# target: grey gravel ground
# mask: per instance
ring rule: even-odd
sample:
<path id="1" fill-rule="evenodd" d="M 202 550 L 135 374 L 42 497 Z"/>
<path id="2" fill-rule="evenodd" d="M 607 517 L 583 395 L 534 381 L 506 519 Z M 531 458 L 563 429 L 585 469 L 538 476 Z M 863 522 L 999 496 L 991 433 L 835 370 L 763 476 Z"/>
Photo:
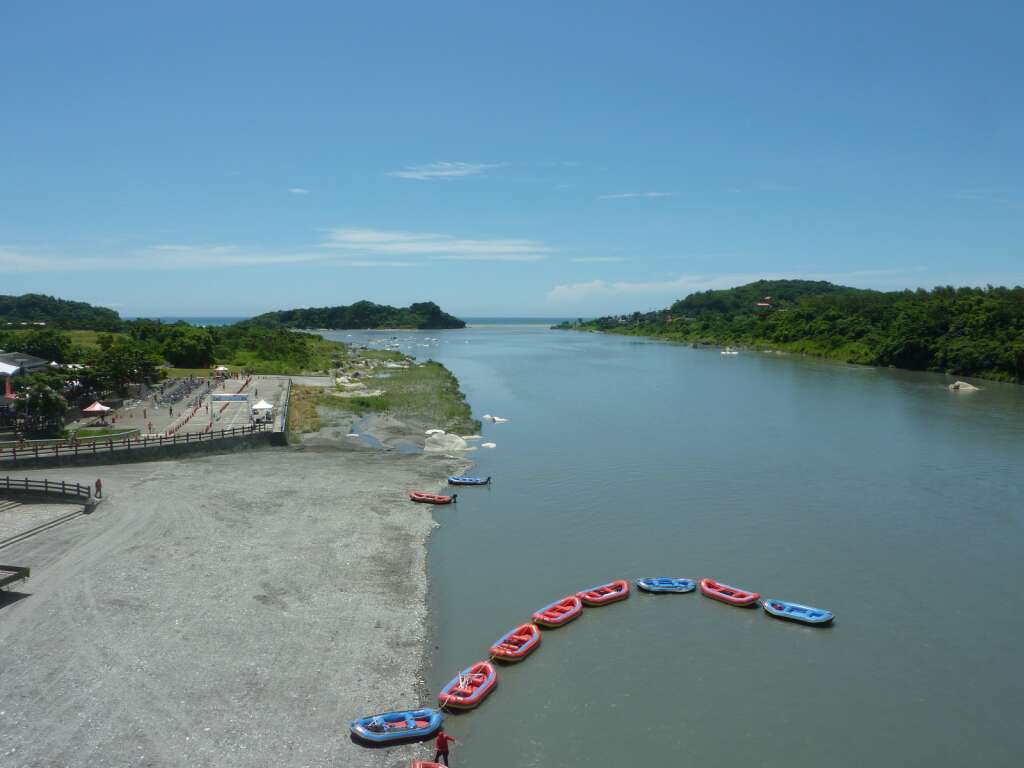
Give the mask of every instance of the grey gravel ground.
<path id="1" fill-rule="evenodd" d="M 82 504 L 39 503 L 22 503 L 0 497 L 0 547 L 5 542 L 33 529 L 68 515 L 82 511 Z M 0 549 L 0 562 L 6 562 L 3 555 Z"/>
<path id="2" fill-rule="evenodd" d="M 408 502 L 409 488 L 436 489 L 444 476 L 465 466 L 451 459 L 308 446 L 175 461 L 102 467 L 105 501 L 92 515 L 82 516 L 3 550 L 1 560 L 32 567 L 32 578 L 16 593 L 0 596 L 0 764 L 6 768 L 72 766 L 406 766 L 412 757 L 433 755 L 428 745 L 369 750 L 351 743 L 346 723 L 355 716 L 423 703 L 420 677 L 426 658 L 426 539 L 433 524 L 429 509 Z M 24 473 L 28 476 L 75 480 L 74 470 Z"/>

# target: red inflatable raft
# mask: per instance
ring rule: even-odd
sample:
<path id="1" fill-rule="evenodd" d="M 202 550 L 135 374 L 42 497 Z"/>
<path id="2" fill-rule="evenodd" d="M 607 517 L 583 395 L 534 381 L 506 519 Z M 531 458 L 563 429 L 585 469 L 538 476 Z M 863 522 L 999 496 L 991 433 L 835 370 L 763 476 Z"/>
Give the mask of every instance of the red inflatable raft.
<path id="1" fill-rule="evenodd" d="M 520 661 L 532 652 L 540 644 L 541 632 L 535 624 L 523 624 L 502 636 L 488 651 L 494 659 L 506 662 L 516 662 Z"/>
<path id="2" fill-rule="evenodd" d="M 457 498 L 457 494 L 450 495 L 442 495 L 432 494 L 415 491 L 410 491 L 409 496 L 411 500 L 415 502 L 442 505 L 449 504 L 455 502 Z"/>
<path id="3" fill-rule="evenodd" d="M 532 615 L 533 622 L 549 628 L 559 627 L 577 618 L 582 613 L 583 605 L 579 597 L 573 595 L 558 600 L 539 610 Z"/>
<path id="4" fill-rule="evenodd" d="M 431 761 L 425 760 L 415 760 L 411 763 L 410 768 L 446 768 L 443 764 Z"/>
<path id="5" fill-rule="evenodd" d="M 700 591 L 706 596 L 734 606 L 748 606 L 757 602 L 760 597 L 760 593 L 749 592 L 721 583 L 709 578 L 705 578 L 700 581 Z"/>
<path id="6" fill-rule="evenodd" d="M 629 584 L 624 580 L 617 580 L 606 584 L 597 586 L 576 593 L 586 606 L 600 606 L 628 598 L 630 593 Z"/>
<path id="7" fill-rule="evenodd" d="M 494 666 L 489 661 L 480 661 L 461 672 L 444 687 L 438 697 L 441 706 L 459 709 L 469 709 L 477 706 L 493 689 L 497 682 L 497 674 Z"/>

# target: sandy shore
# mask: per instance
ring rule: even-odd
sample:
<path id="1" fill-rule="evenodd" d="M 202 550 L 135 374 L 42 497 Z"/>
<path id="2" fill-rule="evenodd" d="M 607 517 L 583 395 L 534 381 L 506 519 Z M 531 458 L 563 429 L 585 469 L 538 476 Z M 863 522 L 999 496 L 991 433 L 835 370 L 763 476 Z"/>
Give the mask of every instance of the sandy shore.
<path id="1" fill-rule="evenodd" d="M 107 498 L 98 510 L 0 551 L 0 560 L 32 567 L 32 579 L 18 592 L 0 597 L 0 763 L 6 766 L 404 766 L 414 756 L 432 756 L 428 745 L 373 750 L 352 744 L 346 723 L 355 716 L 422 703 L 422 671 L 426 662 L 427 579 L 425 542 L 433 525 L 430 509 L 408 502 L 409 488 L 431 489 L 466 464 L 452 459 L 367 450 L 338 450 L 336 441 L 325 439 L 300 447 L 164 462 L 26 474 L 87 482 L 100 474 Z"/>

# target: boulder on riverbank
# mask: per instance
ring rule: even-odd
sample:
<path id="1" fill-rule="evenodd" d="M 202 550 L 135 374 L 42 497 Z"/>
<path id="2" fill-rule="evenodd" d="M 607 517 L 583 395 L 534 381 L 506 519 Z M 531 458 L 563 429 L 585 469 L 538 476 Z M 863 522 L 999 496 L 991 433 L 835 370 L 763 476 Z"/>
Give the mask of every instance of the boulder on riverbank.
<path id="1" fill-rule="evenodd" d="M 438 431 L 428 436 L 425 441 L 424 450 L 430 452 L 445 453 L 470 450 L 470 448 L 464 439 L 457 435 Z"/>

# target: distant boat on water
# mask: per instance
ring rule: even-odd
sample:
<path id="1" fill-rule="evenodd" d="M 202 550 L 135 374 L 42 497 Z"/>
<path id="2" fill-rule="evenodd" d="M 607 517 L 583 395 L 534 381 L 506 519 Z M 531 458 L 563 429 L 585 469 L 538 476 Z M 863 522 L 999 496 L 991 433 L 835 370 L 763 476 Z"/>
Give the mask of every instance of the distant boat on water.
<path id="1" fill-rule="evenodd" d="M 734 356 L 739 354 L 738 350 L 732 348 L 728 346 L 721 350 L 720 354 L 728 356 Z"/>

